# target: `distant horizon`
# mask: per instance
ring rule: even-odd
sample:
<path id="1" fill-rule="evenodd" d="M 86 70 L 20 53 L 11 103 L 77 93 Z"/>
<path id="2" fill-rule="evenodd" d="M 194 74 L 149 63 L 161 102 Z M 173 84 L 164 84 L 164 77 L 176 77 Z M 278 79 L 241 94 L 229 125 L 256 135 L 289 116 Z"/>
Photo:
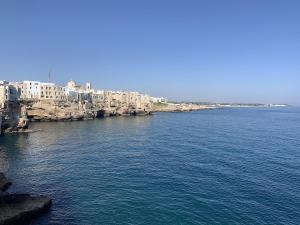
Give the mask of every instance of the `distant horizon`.
<path id="1" fill-rule="evenodd" d="M 300 105 L 300 75 L 300 42 L 299 15 L 300 2 L 291 0 L 283 1 L 234 0 L 224 1 L 169 0 L 159 1 L 129 0 L 101 1 L 91 0 L 86 2 L 81 0 L 69 1 L 49 0 L 43 1 L 29 0 L 25 2 L 14 0 L 2 0 L 0 4 L 0 80 L 48 80 L 49 71 L 54 82 L 64 84 L 72 79 L 80 83 L 91 81 L 94 87 L 106 90 L 130 90 L 179 101 L 230 102 Z"/>

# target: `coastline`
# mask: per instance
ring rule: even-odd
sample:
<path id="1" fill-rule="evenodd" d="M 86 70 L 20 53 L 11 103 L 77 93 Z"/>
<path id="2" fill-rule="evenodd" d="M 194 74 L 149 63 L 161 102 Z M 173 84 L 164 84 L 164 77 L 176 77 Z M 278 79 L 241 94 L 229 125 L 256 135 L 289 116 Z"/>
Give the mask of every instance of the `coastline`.
<path id="1" fill-rule="evenodd" d="M 203 110 L 207 110 L 218 109 L 222 108 L 215 105 L 204 105 L 198 104 L 180 103 L 160 103 L 158 104 L 154 104 L 153 108 L 153 112 L 186 112 Z"/>
<path id="2" fill-rule="evenodd" d="M 153 103 L 152 107 L 141 109 L 122 107 L 111 107 L 107 108 L 103 107 L 99 107 L 85 103 L 83 104 L 64 101 L 42 100 L 44 101 L 25 101 L 9 103 L 5 111 L 2 111 L 2 115 L 0 115 L 1 126 L 0 133 L 27 133 L 34 132 L 28 129 L 28 124 L 32 122 L 41 122 L 76 121 L 91 120 L 99 118 L 121 116 L 146 116 L 151 115 L 156 112 L 186 112 L 202 110 L 219 109 L 220 107 L 213 105 L 206 105 L 182 103 L 178 104 L 172 103 Z"/>
<path id="3" fill-rule="evenodd" d="M 152 106 L 146 109 L 140 109 L 124 107 L 98 107 L 92 104 L 84 103 L 74 103 L 66 101 L 55 101 L 51 100 L 35 101 L 23 101 L 10 103 L 4 112 L 0 112 L 0 134 L 5 133 L 30 133 L 35 131 L 28 129 L 28 124 L 34 122 L 59 122 L 76 121 L 93 120 L 98 118 L 125 116 L 123 117 L 134 116 L 147 116 L 157 112 L 187 112 L 205 110 L 211 110 L 229 108 L 276 107 L 286 107 L 289 105 L 255 104 L 208 104 L 186 103 L 173 103 L 169 102 L 159 103 L 153 103 Z"/>

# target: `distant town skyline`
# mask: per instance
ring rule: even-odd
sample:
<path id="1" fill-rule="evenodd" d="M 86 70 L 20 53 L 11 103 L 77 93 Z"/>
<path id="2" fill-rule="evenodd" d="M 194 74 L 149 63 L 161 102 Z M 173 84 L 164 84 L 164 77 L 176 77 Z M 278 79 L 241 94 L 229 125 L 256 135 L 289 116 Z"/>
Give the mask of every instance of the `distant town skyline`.
<path id="1" fill-rule="evenodd" d="M 18 81 L 27 80 L 48 81 L 48 74 L 51 69 L 51 81 L 60 84 L 65 84 L 71 79 L 81 83 L 90 81 L 95 88 L 107 90 L 123 90 L 136 91 L 154 96 L 161 96 L 177 101 L 237 102 L 250 103 L 285 103 L 293 105 L 300 105 L 300 75 L 300 41 L 299 14 L 300 2 L 292 0 L 263 1 L 253 0 L 205 1 L 184 0 L 146 1 L 142 0 L 114 1 L 57 1 L 27 1 L 5 0 L 0 2 L 0 80 Z"/>

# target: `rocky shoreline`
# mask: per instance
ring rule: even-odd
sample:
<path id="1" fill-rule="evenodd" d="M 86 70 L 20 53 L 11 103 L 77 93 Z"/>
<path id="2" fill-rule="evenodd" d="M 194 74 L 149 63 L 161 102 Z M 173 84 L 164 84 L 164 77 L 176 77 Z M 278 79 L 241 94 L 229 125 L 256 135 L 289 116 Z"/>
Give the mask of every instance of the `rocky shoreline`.
<path id="1" fill-rule="evenodd" d="M 28 128 L 28 124 L 31 122 L 48 122 L 69 121 L 73 121 L 92 120 L 98 118 L 117 116 L 140 116 L 151 115 L 152 111 L 151 109 L 146 109 L 142 110 L 138 109 L 131 109 L 124 107 L 112 107 L 110 108 L 96 107 L 88 103 L 83 104 L 79 103 L 75 103 L 63 101 L 47 101 L 26 101 L 18 102 L 7 104 L 6 108 L 0 112 L 0 133 L 24 133 L 31 132 Z"/>
<path id="2" fill-rule="evenodd" d="M 88 104 L 74 103 L 62 101 L 23 101 L 18 103 L 12 103 L 7 106 L 6 110 L 2 112 L 2 117 L 0 114 L 0 133 L 28 133 L 33 131 L 28 129 L 28 124 L 31 122 L 48 122 L 71 121 L 92 120 L 98 118 L 118 116 L 145 116 L 150 115 L 154 112 L 185 112 L 201 110 L 215 109 L 220 107 L 213 105 L 205 105 L 182 103 L 178 104 L 172 103 L 162 103 L 154 104 L 151 108 L 142 110 L 123 107 L 112 107 L 108 108 L 98 107 Z"/>
<path id="3" fill-rule="evenodd" d="M 157 103 L 159 104 L 154 104 L 153 108 L 153 112 L 186 112 L 202 110 L 219 109 L 220 107 L 213 105 L 203 105 L 197 104 L 179 103 L 181 104 L 175 103 Z"/>
<path id="4" fill-rule="evenodd" d="M 50 210 L 52 204 L 52 200 L 46 196 L 31 196 L 28 194 L 12 194 L 5 192 L 12 183 L 5 177 L 3 173 L 0 173 L 0 225 L 5 225 L 24 224 L 28 223 L 32 219 L 40 215 L 41 214 Z"/>

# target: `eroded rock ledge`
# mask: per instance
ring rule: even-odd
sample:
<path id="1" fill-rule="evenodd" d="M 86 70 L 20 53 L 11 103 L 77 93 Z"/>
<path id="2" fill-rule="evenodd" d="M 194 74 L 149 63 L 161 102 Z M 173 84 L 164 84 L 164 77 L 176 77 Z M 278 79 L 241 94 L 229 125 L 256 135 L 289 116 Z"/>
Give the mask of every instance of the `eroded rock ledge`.
<path id="1" fill-rule="evenodd" d="M 33 218 L 49 210 L 51 206 L 52 202 L 50 198 L 46 196 L 31 196 L 28 194 L 11 194 L 1 191 L 0 193 L 0 225 L 26 224 L 28 222 Z M 4 175 L 0 172 L 0 187 L 5 187 L 1 190 L 7 189 L 11 184 Z"/>
<path id="2" fill-rule="evenodd" d="M 0 173 L 0 191 L 4 192 L 4 190 L 5 192 L 8 188 L 12 183 L 5 177 L 3 173 Z"/>

